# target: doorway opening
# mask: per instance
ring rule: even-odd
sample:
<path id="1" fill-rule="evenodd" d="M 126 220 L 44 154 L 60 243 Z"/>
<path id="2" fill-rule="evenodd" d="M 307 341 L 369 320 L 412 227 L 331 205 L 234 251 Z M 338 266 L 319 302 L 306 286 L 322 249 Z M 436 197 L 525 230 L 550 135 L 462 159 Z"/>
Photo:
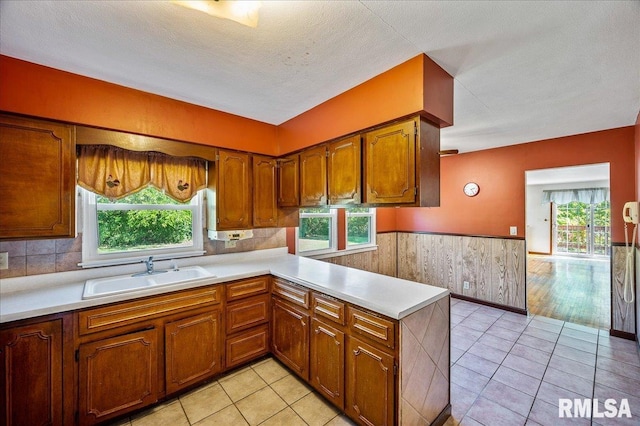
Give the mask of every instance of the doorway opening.
<path id="1" fill-rule="evenodd" d="M 554 318 L 597 328 L 608 329 L 610 325 L 610 291 L 611 287 L 610 266 L 611 239 L 610 234 L 609 163 L 526 171 L 526 178 L 527 305 L 530 313 Z"/>

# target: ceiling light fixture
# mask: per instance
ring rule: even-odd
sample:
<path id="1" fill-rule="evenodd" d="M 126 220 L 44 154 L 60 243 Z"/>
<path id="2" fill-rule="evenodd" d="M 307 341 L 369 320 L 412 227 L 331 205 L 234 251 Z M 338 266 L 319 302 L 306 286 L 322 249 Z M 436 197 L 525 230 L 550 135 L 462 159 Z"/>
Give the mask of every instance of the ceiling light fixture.
<path id="1" fill-rule="evenodd" d="M 173 3 L 189 8 L 201 11 L 213 16 L 231 20 L 253 28 L 257 27 L 258 23 L 258 12 L 261 5 L 261 1 L 229 0 L 212 0 L 188 1 L 172 0 Z"/>

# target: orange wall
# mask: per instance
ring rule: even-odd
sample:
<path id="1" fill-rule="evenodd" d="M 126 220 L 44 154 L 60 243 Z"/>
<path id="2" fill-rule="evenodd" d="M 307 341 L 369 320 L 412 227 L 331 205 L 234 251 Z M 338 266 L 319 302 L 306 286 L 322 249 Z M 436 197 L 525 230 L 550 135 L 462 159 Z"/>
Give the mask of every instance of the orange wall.
<path id="1" fill-rule="evenodd" d="M 285 122 L 278 126 L 278 138 L 281 155 L 304 148 L 411 114 L 420 114 L 445 127 L 453 124 L 453 78 L 425 55 L 419 55 Z"/>
<path id="2" fill-rule="evenodd" d="M 396 213 L 397 209 L 393 207 L 391 208 L 376 208 L 376 227 L 377 232 L 385 232 L 396 231 L 397 228 L 396 223 Z"/>
<path id="3" fill-rule="evenodd" d="M 420 114 L 445 127 L 453 124 L 453 78 L 425 55 L 419 55 L 345 92 L 278 126 L 273 125 L 102 81 L 0 55 L 0 110 L 116 130 L 271 155 L 290 152 L 407 115 Z"/>
<path id="4" fill-rule="evenodd" d="M 0 110 L 17 113 L 128 132 L 271 155 L 277 155 L 276 127 L 265 123 L 121 86 L 0 55 Z"/>
<path id="5" fill-rule="evenodd" d="M 404 208 L 396 210 L 396 228 L 401 231 L 422 231 L 491 236 L 509 236 L 509 226 L 518 226 L 518 237 L 525 237 L 525 170 L 609 162 L 612 206 L 612 242 L 624 242 L 624 230 L 620 212 L 624 203 L 636 197 L 636 178 L 634 172 L 634 126 L 620 128 L 474 152 L 441 158 L 441 206 L 436 208 Z M 475 197 L 466 197 L 461 190 L 468 181 L 478 182 L 481 192 Z"/>
<path id="6" fill-rule="evenodd" d="M 634 127 L 635 129 L 635 172 L 637 193 L 636 194 L 636 200 L 640 200 L 640 111 L 637 116 L 636 122 Z"/>

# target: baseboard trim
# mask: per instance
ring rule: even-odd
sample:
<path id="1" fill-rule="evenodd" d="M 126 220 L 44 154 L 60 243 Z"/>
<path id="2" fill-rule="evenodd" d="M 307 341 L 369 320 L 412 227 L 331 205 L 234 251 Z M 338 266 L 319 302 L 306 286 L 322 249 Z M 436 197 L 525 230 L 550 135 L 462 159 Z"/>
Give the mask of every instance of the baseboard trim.
<path id="1" fill-rule="evenodd" d="M 447 405 L 441 412 L 434 420 L 431 424 L 433 426 L 440 426 L 444 425 L 451 415 L 451 404 L 447 404 Z"/>
<path id="2" fill-rule="evenodd" d="M 636 337 L 635 333 L 631 333 L 612 329 L 610 329 L 608 333 L 612 336 L 621 338 L 629 340 L 636 341 Z"/>
<path id="3" fill-rule="evenodd" d="M 527 315 L 527 310 L 506 305 L 499 304 L 479 299 L 471 297 L 453 293 L 452 292 L 450 296 L 458 299 L 476 303 L 491 307 L 508 311 L 524 315 Z"/>

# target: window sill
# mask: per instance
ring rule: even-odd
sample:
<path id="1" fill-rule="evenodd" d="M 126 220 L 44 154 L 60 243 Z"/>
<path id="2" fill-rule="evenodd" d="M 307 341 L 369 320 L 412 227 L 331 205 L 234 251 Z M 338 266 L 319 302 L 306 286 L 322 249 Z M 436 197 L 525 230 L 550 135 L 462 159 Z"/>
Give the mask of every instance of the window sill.
<path id="1" fill-rule="evenodd" d="M 144 255 L 137 257 L 119 258 L 96 260 L 91 260 L 77 264 L 84 269 L 108 266 L 114 266 L 127 264 L 140 263 L 148 259 L 149 255 Z M 205 251 L 199 251 L 195 251 L 183 252 L 171 254 L 152 254 L 154 260 L 167 260 L 180 258 L 201 256 L 205 254 Z"/>
<path id="2" fill-rule="evenodd" d="M 378 249 L 378 245 L 370 245 L 363 247 L 359 247 L 337 251 L 328 252 L 328 253 L 306 255 L 304 254 L 299 254 L 299 256 L 306 257 L 319 260 L 328 258 L 337 257 L 354 254 L 371 251 L 374 251 Z"/>

